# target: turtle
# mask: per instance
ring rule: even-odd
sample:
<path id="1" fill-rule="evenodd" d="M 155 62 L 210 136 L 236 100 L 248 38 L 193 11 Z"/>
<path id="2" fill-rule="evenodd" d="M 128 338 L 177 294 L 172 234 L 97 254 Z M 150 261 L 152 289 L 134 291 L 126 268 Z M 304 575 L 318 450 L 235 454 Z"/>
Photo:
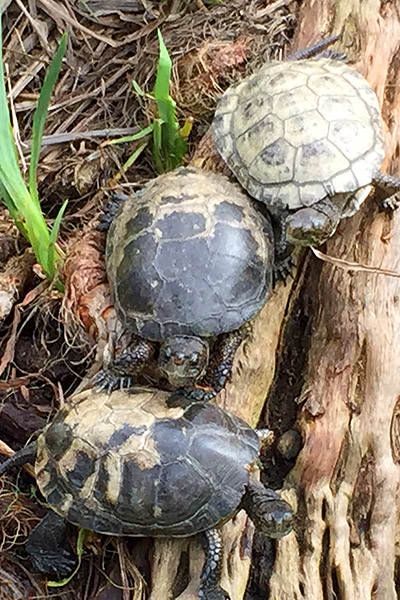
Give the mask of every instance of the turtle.
<path id="1" fill-rule="evenodd" d="M 35 441 L 0 465 L 0 475 L 12 467 L 34 459 L 37 485 L 51 509 L 30 535 L 26 547 L 37 570 L 63 578 L 75 567 L 76 558 L 66 536 L 67 523 L 106 535 L 120 536 L 185 537 L 200 534 L 206 555 L 199 592 L 201 600 L 230 600 L 220 586 L 222 553 L 219 526 L 244 508 L 259 532 L 273 538 L 280 538 L 289 533 L 293 524 L 293 511 L 277 492 L 262 485 L 258 478 L 258 456 L 263 440 L 272 438 L 269 430 L 256 431 L 241 419 L 213 403 L 190 400 L 183 392 L 139 387 L 100 393 L 90 389 L 75 395 L 57 414 Z"/>
<path id="2" fill-rule="evenodd" d="M 387 208 L 397 208 L 396 194 L 400 189 L 400 178 L 379 172 L 384 156 L 384 142 L 379 104 L 376 95 L 362 75 L 344 61 L 345 55 L 331 50 L 319 52 L 339 36 L 334 36 L 292 54 L 285 61 L 272 61 L 265 64 L 256 72 L 225 91 L 218 103 L 211 127 L 213 139 L 218 152 L 241 184 L 253 198 L 265 204 L 281 228 L 280 251 L 284 251 L 288 244 L 304 246 L 321 244 L 333 235 L 341 219 L 352 216 L 356 212 L 375 186 L 386 198 L 382 204 Z"/>
<path id="3" fill-rule="evenodd" d="M 123 198 L 113 206 L 111 225 L 107 214 L 106 269 L 112 292 L 112 298 L 122 330 L 121 339 L 111 341 L 110 358 L 95 378 L 95 385 L 100 389 L 114 389 L 119 386 L 129 386 L 151 359 L 155 358 L 163 378 L 174 388 L 185 387 L 191 389 L 198 382 L 197 397 L 212 397 L 223 388 L 230 375 L 235 352 L 250 330 L 248 324 L 266 302 L 270 294 L 274 277 L 274 234 L 269 217 L 258 210 L 255 203 L 237 184 L 229 181 L 227 177 L 192 167 L 182 167 L 151 180 L 138 194 Z"/>

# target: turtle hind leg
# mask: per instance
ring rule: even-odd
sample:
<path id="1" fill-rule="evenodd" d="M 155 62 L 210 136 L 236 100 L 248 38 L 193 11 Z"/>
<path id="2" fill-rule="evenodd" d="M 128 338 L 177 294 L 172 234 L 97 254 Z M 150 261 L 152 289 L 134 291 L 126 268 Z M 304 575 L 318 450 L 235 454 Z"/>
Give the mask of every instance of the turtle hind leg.
<path id="1" fill-rule="evenodd" d="M 219 586 L 220 582 L 222 570 L 222 543 L 220 534 L 217 529 L 213 528 L 202 533 L 201 538 L 202 544 L 206 557 L 205 563 L 201 575 L 198 596 L 200 600 L 230 600 L 229 595 Z"/>
<path id="2" fill-rule="evenodd" d="M 300 49 L 290 54 L 286 58 L 286 60 L 297 60 L 306 59 L 314 57 L 323 58 L 329 58 L 337 60 L 346 60 L 347 56 L 342 52 L 330 49 L 327 50 L 328 47 L 339 39 L 340 35 L 335 35 L 321 39 L 315 43 L 305 48 Z"/>
<path id="3" fill-rule="evenodd" d="M 223 389 L 230 378 L 232 373 L 233 363 L 236 353 L 243 340 L 250 335 L 252 328 L 251 323 L 246 323 L 239 328 L 220 335 L 217 340 L 213 348 L 205 376 L 198 382 L 198 386 L 193 391 L 191 395 L 193 399 L 206 401 L 211 400 Z"/>
<path id="4" fill-rule="evenodd" d="M 380 201 L 380 204 L 383 209 L 392 211 L 397 209 L 400 205 L 400 179 L 399 177 L 377 171 L 374 176 L 372 182 L 376 188 L 379 194 L 385 195 L 385 198 Z"/>
<path id="5" fill-rule="evenodd" d="M 64 519 L 52 511 L 49 511 L 42 520 L 31 533 L 25 545 L 25 549 L 30 558 L 35 569 L 40 572 L 55 578 L 57 580 L 63 579 L 72 573 L 77 564 L 77 559 L 76 555 L 68 541 L 66 533 L 67 525 Z"/>
<path id="6" fill-rule="evenodd" d="M 286 234 L 286 219 L 289 213 L 288 212 L 284 212 L 278 216 L 271 215 L 272 226 L 274 235 L 274 254 L 275 252 L 272 279 L 273 288 L 281 281 L 285 282 L 287 278 L 293 275 L 293 272 L 296 265 L 293 256 L 293 245 L 288 240 Z"/>

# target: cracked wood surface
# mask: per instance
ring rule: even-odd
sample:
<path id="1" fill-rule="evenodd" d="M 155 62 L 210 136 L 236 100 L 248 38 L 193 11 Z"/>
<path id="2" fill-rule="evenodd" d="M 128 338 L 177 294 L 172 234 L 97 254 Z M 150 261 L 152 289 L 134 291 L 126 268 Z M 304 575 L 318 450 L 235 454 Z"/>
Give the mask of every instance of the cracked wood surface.
<path id="1" fill-rule="evenodd" d="M 304 446 L 287 481 L 293 501 L 297 494 L 299 514 L 295 533 L 279 541 L 274 573 L 270 582 L 270 600 L 395 600 L 399 595 L 397 570 L 400 473 L 399 463 L 400 359 L 398 350 L 400 342 L 400 284 L 397 278 L 345 271 L 325 263 L 321 271 L 308 366 L 304 374 L 303 401 L 298 421 L 303 436 Z M 306 0 L 302 5 L 296 36 L 296 47 L 306 46 L 319 37 L 337 33 L 341 36 L 339 45 L 377 93 L 385 123 L 387 152 L 383 170 L 399 175 L 400 82 L 400 15 L 398 2 Z M 378 211 L 374 200 L 369 200 L 358 215 L 343 222 L 326 249 L 326 254 L 400 272 L 400 213 L 395 213 L 393 217 Z"/>

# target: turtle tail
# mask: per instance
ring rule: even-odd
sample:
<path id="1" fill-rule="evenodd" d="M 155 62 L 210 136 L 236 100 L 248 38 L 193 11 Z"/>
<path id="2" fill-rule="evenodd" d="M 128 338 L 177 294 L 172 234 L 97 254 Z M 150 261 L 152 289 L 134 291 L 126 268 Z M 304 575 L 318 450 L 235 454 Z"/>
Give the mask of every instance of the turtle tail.
<path id="1" fill-rule="evenodd" d="M 24 447 L 3 462 L 0 466 L 0 476 L 4 473 L 13 468 L 22 466 L 26 463 L 34 460 L 36 456 L 37 448 L 37 441 L 35 440 Z"/>

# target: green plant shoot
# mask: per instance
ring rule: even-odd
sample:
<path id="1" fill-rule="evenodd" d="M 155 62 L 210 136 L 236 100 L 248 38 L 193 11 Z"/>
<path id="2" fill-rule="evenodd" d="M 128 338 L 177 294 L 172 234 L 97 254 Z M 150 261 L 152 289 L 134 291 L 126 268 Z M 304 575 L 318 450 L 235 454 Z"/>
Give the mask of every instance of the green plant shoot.
<path id="1" fill-rule="evenodd" d="M 155 101 L 157 108 L 157 116 L 152 123 L 133 135 L 111 140 L 109 144 L 115 144 L 139 140 L 147 135 L 152 134 L 152 152 L 157 172 L 161 173 L 171 170 L 180 165 L 187 150 L 187 143 L 186 139 L 190 133 L 192 125 L 189 118 L 181 129 L 176 114 L 176 104 L 170 95 L 170 83 L 172 67 L 172 63 L 160 31 L 158 29 L 159 51 L 159 56 L 154 90 L 152 94 L 146 94 L 134 80 L 132 86 L 137 94 Z M 142 151 L 144 147 L 142 143 L 139 153 L 135 151 L 125 164 L 130 166 Z"/>
<path id="2" fill-rule="evenodd" d="M 51 62 L 40 93 L 33 120 L 31 155 L 29 173 L 29 186 L 27 187 L 19 165 L 17 149 L 14 140 L 7 98 L 3 65 L 1 22 L 0 25 L 0 195 L 17 227 L 30 243 L 37 259 L 48 279 L 53 281 L 57 272 L 57 264 L 60 260 L 60 256 L 56 249 L 56 240 L 62 216 L 66 206 L 66 201 L 62 206 L 55 220 L 53 228 L 49 230 L 40 206 L 38 195 L 36 176 L 43 130 L 51 95 L 60 70 L 66 46 L 66 33 L 62 36 L 59 46 Z M 57 285 L 61 289 L 59 281 Z"/>
<path id="3" fill-rule="evenodd" d="M 179 123 L 176 117 L 176 104 L 169 94 L 172 67 L 172 63 L 160 31 L 158 29 L 159 49 L 159 58 L 155 86 L 153 96 L 157 104 L 158 118 L 154 133 L 157 131 L 157 138 L 153 137 L 153 154 L 158 172 L 171 170 L 180 164 L 187 150 L 187 145 L 186 141 L 180 134 L 180 128 Z"/>
<path id="4" fill-rule="evenodd" d="M 78 563 L 76 567 L 72 573 L 66 578 L 58 582 L 54 581 L 47 581 L 47 587 L 62 587 L 69 583 L 79 570 L 80 569 L 81 561 L 83 553 L 83 547 L 88 531 L 85 529 L 80 529 L 78 534 L 77 543 L 77 553 Z"/>

